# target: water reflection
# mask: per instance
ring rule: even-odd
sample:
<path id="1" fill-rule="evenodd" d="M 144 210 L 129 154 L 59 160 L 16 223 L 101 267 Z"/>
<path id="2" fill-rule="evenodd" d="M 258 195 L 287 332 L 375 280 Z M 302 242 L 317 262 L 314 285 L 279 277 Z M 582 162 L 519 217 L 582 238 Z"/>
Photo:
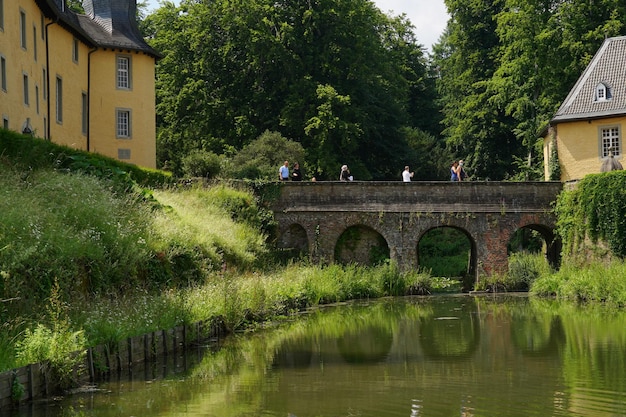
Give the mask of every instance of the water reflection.
<path id="1" fill-rule="evenodd" d="M 393 416 L 447 417 L 452 416 L 596 416 L 603 417 L 626 416 L 626 313 L 600 307 L 582 308 L 547 300 L 531 300 L 523 296 L 474 298 L 466 296 L 449 297 L 417 297 L 352 304 L 318 310 L 277 328 L 228 338 L 217 351 L 200 350 L 135 373 L 129 378 L 124 375 L 98 385 L 100 391 L 75 395 L 48 405 L 36 404 L 13 412 L 0 411 L 0 416 L 40 417 L 85 416 L 241 417 L 254 416 L 280 417 Z"/>

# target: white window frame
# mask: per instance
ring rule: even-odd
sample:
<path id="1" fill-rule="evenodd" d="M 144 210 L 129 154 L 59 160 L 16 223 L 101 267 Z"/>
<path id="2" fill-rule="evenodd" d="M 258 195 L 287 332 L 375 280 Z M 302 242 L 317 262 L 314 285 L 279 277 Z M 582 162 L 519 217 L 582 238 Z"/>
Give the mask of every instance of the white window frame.
<path id="1" fill-rule="evenodd" d="M 608 157 L 609 152 L 612 148 L 614 157 L 621 157 L 622 153 L 621 125 L 611 125 L 609 126 L 599 126 L 599 153 L 600 159 Z"/>
<path id="2" fill-rule="evenodd" d="M 131 109 L 125 108 L 116 108 L 115 121 L 116 119 L 116 139 L 132 139 L 132 113 Z"/>
<path id="3" fill-rule="evenodd" d="M 612 99 L 612 96 L 610 87 L 606 84 L 601 82 L 602 83 L 597 84 L 595 90 L 595 94 L 594 101 L 597 102 L 603 102 L 608 101 Z"/>
<path id="4" fill-rule="evenodd" d="M 128 90 L 132 89 L 132 61 L 130 55 L 116 55 L 116 85 L 117 89 Z"/>

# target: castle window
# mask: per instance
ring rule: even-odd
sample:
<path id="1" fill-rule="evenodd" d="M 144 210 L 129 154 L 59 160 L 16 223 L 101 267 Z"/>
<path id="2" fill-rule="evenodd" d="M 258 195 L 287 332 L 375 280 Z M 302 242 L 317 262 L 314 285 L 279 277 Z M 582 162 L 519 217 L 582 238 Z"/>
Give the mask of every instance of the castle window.
<path id="1" fill-rule="evenodd" d="M 42 80 L 43 92 L 42 97 L 44 101 L 47 100 L 47 94 L 48 96 L 47 89 L 47 72 L 45 68 L 43 68 L 42 73 Z"/>
<path id="2" fill-rule="evenodd" d="M 23 74 L 23 89 L 24 101 L 24 105 L 29 106 L 30 102 L 29 101 L 29 81 L 28 76 L 27 74 Z"/>
<path id="3" fill-rule="evenodd" d="M 610 100 L 612 97 L 611 89 L 605 84 L 603 83 L 599 83 L 596 87 L 594 101 L 598 102 Z"/>
<path id="4" fill-rule="evenodd" d="M 26 14 L 24 11 L 20 10 L 20 36 L 21 46 L 23 49 L 27 49 L 26 18 Z"/>
<path id="5" fill-rule="evenodd" d="M 61 78 L 57 75 L 56 82 L 56 120 L 60 125 L 63 121 L 63 82 Z"/>
<path id="6" fill-rule="evenodd" d="M 619 126 L 612 126 L 608 127 L 604 127 L 600 128 L 600 157 L 604 158 L 608 156 L 610 151 L 615 157 L 621 155 L 621 143 L 620 130 Z"/>
<path id="7" fill-rule="evenodd" d="M 117 58 L 117 71 L 116 76 L 118 89 L 131 89 L 131 59 L 129 56 L 125 56 L 119 55 Z"/>
<path id="8" fill-rule="evenodd" d="M 7 92 L 7 68 L 6 59 L 4 56 L 0 56 L 0 84 L 2 91 Z"/>
<path id="9" fill-rule="evenodd" d="M 36 26 L 33 26 L 33 50 L 34 60 L 37 61 L 37 30 Z"/>
<path id="10" fill-rule="evenodd" d="M 74 63 L 78 63 L 79 59 L 79 41 L 76 39 L 73 40 L 72 58 Z"/>
<path id="11" fill-rule="evenodd" d="M 82 95 L 82 102 L 81 100 L 82 106 L 82 118 L 81 116 L 82 124 L 82 131 L 83 135 L 87 135 L 88 125 L 88 97 L 87 93 L 83 92 Z"/>
<path id="12" fill-rule="evenodd" d="M 122 139 L 131 139 L 131 111 L 128 109 L 116 109 L 116 137 Z"/>
<path id="13" fill-rule="evenodd" d="M 118 159 L 123 160 L 129 160 L 131 157 L 131 150 L 129 149 L 118 149 Z"/>

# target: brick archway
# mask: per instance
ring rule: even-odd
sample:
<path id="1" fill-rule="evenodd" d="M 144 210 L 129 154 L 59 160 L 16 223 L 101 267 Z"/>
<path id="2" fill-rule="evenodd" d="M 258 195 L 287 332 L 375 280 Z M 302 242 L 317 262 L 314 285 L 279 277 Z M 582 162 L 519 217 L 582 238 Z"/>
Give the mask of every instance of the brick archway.
<path id="1" fill-rule="evenodd" d="M 271 206 L 278 224 L 278 234 L 293 233 L 292 225 L 296 224 L 302 227 L 307 237 L 310 256 L 314 261 L 334 262 L 334 248 L 339 237 L 348 227 L 359 224 L 368 227 L 380 234 L 388 244 L 390 257 L 402 268 L 415 268 L 417 264 L 417 243 L 425 231 L 437 227 L 453 227 L 464 231 L 472 243 L 473 274 L 476 278 L 506 271 L 508 264 L 507 244 L 515 231 L 522 227 L 532 227 L 540 232 L 549 244 L 549 260 L 558 263 L 559 243 L 554 239 L 555 217 L 550 208 L 563 186 L 557 182 L 469 182 L 463 183 L 437 182 L 303 182 L 301 183 L 280 183 L 280 194 Z"/>

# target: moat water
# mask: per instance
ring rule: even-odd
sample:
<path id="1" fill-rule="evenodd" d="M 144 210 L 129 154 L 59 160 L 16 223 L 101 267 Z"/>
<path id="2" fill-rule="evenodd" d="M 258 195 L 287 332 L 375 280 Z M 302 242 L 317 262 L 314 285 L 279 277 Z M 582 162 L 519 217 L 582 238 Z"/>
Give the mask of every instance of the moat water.
<path id="1" fill-rule="evenodd" d="M 459 295 L 401 298 L 351 303 L 314 310 L 276 327 L 225 338 L 217 346 L 200 347 L 129 374 L 111 375 L 110 379 L 82 392 L 0 413 L 2 417 L 55 417 L 78 416 L 119 417 L 345 417 L 367 416 L 438 417 L 465 416 L 497 417 L 568 416 L 611 417 L 626 416 L 626 311 L 530 298 L 524 295 L 478 296 Z"/>

